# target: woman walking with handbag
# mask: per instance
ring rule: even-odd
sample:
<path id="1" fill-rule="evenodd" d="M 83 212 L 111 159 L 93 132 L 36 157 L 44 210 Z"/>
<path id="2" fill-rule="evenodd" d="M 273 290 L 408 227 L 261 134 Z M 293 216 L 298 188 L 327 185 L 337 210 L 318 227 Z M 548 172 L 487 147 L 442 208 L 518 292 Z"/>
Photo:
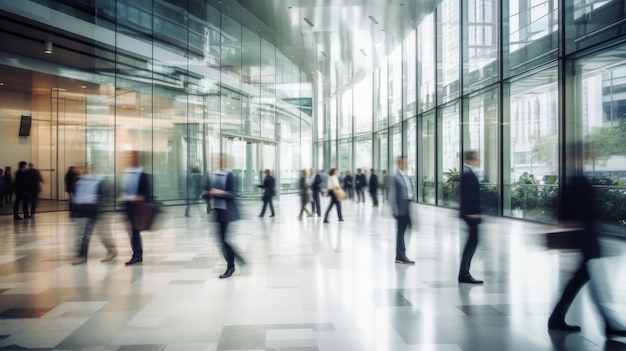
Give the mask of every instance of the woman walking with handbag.
<path id="1" fill-rule="evenodd" d="M 301 203 L 301 207 L 300 212 L 298 216 L 298 220 L 302 219 L 303 212 L 307 212 L 307 217 L 312 217 L 313 215 L 306 207 L 310 200 L 309 194 L 310 190 L 307 184 L 307 169 L 302 169 L 302 175 L 299 182 L 299 192 Z"/>
<path id="2" fill-rule="evenodd" d="M 328 193 L 331 198 L 331 202 L 325 214 L 324 223 L 328 223 L 328 215 L 334 204 L 337 208 L 337 214 L 339 218 L 339 221 L 344 221 L 341 210 L 341 200 L 345 199 L 345 194 L 341 188 L 338 177 L 338 170 L 334 168 L 329 171 L 330 176 L 327 183 L 327 187 Z"/>

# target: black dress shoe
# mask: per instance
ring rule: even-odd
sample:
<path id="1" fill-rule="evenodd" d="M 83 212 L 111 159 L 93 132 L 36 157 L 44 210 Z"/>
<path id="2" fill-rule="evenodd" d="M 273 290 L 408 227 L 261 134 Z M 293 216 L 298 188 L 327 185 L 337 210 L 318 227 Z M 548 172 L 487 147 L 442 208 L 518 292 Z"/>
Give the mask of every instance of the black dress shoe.
<path id="1" fill-rule="evenodd" d="M 129 260 L 129 261 L 124 264 L 126 265 L 131 265 L 142 262 L 142 258 L 131 258 L 131 260 Z"/>
<path id="2" fill-rule="evenodd" d="M 342 222 L 343 221 L 345 220 L 342 218 L 341 217 L 338 221 Z"/>
<path id="3" fill-rule="evenodd" d="M 605 330 L 605 334 L 607 338 L 616 337 L 626 337 L 626 330 L 614 330 L 607 326 Z"/>
<path id="4" fill-rule="evenodd" d="M 563 321 L 553 322 L 555 321 L 549 321 L 548 325 L 548 329 L 550 330 L 567 331 L 573 332 L 577 332 L 581 330 L 581 326 L 570 325 L 566 323 Z"/>
<path id="5" fill-rule="evenodd" d="M 323 223 L 329 223 L 329 221 L 328 220 L 324 220 Z"/>
<path id="6" fill-rule="evenodd" d="M 458 281 L 459 283 L 476 284 L 483 284 L 484 282 L 485 281 L 475 279 L 471 276 L 468 276 L 464 277 L 459 277 Z"/>
<path id="7" fill-rule="evenodd" d="M 235 272 L 235 268 L 233 267 L 229 268 L 227 268 L 227 270 L 221 275 L 218 277 L 221 279 L 230 277 Z"/>
<path id="8" fill-rule="evenodd" d="M 274 217 L 274 214 L 273 214 L 268 217 Z"/>
<path id="9" fill-rule="evenodd" d="M 19 216 L 14 216 L 14 218 L 12 219 L 17 220 L 22 220 L 23 218 Z"/>

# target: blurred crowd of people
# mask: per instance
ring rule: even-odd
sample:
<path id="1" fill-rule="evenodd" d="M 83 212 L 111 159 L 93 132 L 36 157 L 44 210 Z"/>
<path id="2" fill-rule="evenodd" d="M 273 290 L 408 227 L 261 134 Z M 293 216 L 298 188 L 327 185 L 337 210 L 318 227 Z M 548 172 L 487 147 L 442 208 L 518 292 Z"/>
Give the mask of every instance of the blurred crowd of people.
<path id="1" fill-rule="evenodd" d="M 13 203 L 13 217 L 16 221 L 34 217 L 36 212 L 39 196 L 41 192 L 44 181 L 43 177 L 40 171 L 36 168 L 34 164 L 23 161 L 18 163 L 17 171 L 13 172 L 11 166 L 6 166 L 4 170 L 0 169 L 0 206 Z M 20 216 L 20 206 L 22 211 L 22 216 Z"/>

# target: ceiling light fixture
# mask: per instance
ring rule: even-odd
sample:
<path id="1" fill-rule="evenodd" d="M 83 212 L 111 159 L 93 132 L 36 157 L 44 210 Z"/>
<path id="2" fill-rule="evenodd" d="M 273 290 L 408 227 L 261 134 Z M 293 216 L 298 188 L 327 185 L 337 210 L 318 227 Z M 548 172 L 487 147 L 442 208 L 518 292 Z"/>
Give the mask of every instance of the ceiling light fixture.
<path id="1" fill-rule="evenodd" d="M 374 16 L 369 16 L 369 19 L 375 24 L 379 24 L 379 23 L 375 18 Z"/>
<path id="2" fill-rule="evenodd" d="M 52 42 L 48 40 L 46 40 L 44 44 L 44 53 L 47 54 L 51 54 L 53 49 Z"/>
<path id="3" fill-rule="evenodd" d="M 303 18 L 303 19 L 309 26 L 314 27 L 314 24 L 307 18 Z"/>

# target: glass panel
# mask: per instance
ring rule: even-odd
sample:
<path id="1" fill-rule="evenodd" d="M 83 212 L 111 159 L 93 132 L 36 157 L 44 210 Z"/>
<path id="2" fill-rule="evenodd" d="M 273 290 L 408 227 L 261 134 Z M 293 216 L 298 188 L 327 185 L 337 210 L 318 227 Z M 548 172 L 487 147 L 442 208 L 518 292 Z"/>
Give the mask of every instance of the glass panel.
<path id="1" fill-rule="evenodd" d="M 378 168 L 379 170 L 386 169 L 393 165 L 394 161 L 400 156 L 405 155 L 403 148 L 403 144 L 402 125 L 398 125 L 390 129 L 392 134 L 391 137 L 392 139 L 390 145 L 391 151 L 390 149 L 391 160 L 390 158 L 391 163 L 381 163 Z M 409 164 L 409 169 L 414 165 Z"/>
<path id="2" fill-rule="evenodd" d="M 498 1 L 494 0 L 467 0 L 468 9 L 464 13 L 467 25 L 464 31 L 464 87 L 465 93 L 475 91 L 494 82 L 498 76 L 498 19 Z"/>
<path id="3" fill-rule="evenodd" d="M 428 112 L 419 119 L 419 131 L 420 135 L 418 148 L 420 156 L 418 160 L 419 164 L 417 168 L 418 172 L 419 185 L 418 190 L 418 201 L 435 205 L 436 199 L 436 190 L 435 186 L 436 180 L 436 123 L 434 112 Z"/>
<path id="4" fill-rule="evenodd" d="M 352 89 L 349 89 L 341 94 L 341 111 L 339 123 L 339 136 L 340 138 L 352 136 L 352 118 L 353 120 L 352 111 L 352 107 L 353 103 L 352 98 Z"/>
<path id="5" fill-rule="evenodd" d="M 511 171 L 504 174 L 504 214 L 519 217 L 542 221 L 556 221 L 558 213 L 558 189 L 557 180 L 559 179 L 558 146 L 558 101 L 557 69 L 555 67 L 509 83 L 510 84 L 508 100 L 509 112 L 504 115 L 510 117 L 510 121 L 505 120 L 504 140 L 505 164 L 503 169 Z"/>
<path id="6" fill-rule="evenodd" d="M 374 98 L 377 103 L 374 117 L 375 127 L 375 131 L 379 131 L 388 127 L 388 117 L 389 113 L 388 109 L 389 105 L 388 85 L 388 61 L 386 58 L 377 70 L 375 75 Z"/>
<path id="7" fill-rule="evenodd" d="M 417 189 L 417 146 L 417 141 L 416 118 L 413 118 L 405 122 L 405 131 L 406 139 L 404 155 L 406 155 L 408 162 L 408 172 L 413 182 L 413 189 Z M 395 162 L 397 158 L 394 158 L 391 162 Z M 392 165 L 389 166 L 392 168 Z"/>
<path id="8" fill-rule="evenodd" d="M 576 63 L 577 70 L 575 95 L 576 120 L 569 123 L 567 129 L 570 139 L 582 144 L 582 165 L 568 164 L 568 170 L 582 170 L 597 190 L 597 212 L 603 230 L 626 235 L 624 227 L 624 208 L 626 208 L 626 160 L 626 120 L 626 64 L 623 59 L 626 44 L 582 60 Z"/>
<path id="9" fill-rule="evenodd" d="M 460 76 L 460 54 L 461 46 L 459 34 L 460 20 L 459 16 L 461 2 L 457 0 L 443 0 L 437 9 L 437 44 L 437 63 L 438 61 L 437 70 L 438 101 L 439 104 L 453 100 L 458 97 L 460 88 L 459 84 Z"/>
<path id="10" fill-rule="evenodd" d="M 372 165 L 373 154 L 372 139 L 370 134 L 366 136 L 358 137 L 355 140 L 355 147 L 354 168 L 371 169 Z"/>
<path id="11" fill-rule="evenodd" d="M 356 135 L 372 132 L 373 106 L 373 78 L 371 73 L 354 86 L 353 99 L 354 122 Z"/>
<path id="12" fill-rule="evenodd" d="M 417 83 L 419 86 L 419 112 L 423 112 L 434 108 L 435 104 L 435 77 L 436 73 L 435 58 L 435 25 L 434 20 L 436 16 L 432 13 L 425 17 L 418 27 L 418 39 L 417 60 L 418 64 L 417 71 Z"/>
<path id="13" fill-rule="evenodd" d="M 336 96 L 332 96 L 329 100 L 328 107 L 329 134 L 327 140 L 337 140 L 337 100 Z"/>
<path id="14" fill-rule="evenodd" d="M 558 7 L 559 1 L 553 0 L 512 0 L 503 3 L 503 30 L 508 31 L 503 34 L 503 44 L 504 76 L 507 77 L 537 66 L 557 58 L 558 54 Z"/>
<path id="15" fill-rule="evenodd" d="M 388 138 L 388 134 L 385 130 L 385 132 L 380 132 L 375 135 L 374 156 L 374 163 L 373 168 L 378 169 L 382 167 L 386 167 L 388 164 L 389 142 Z"/>
<path id="16" fill-rule="evenodd" d="M 574 0 L 572 1 L 566 1 L 564 10 L 565 16 L 566 39 L 565 41 L 566 53 L 570 53 L 606 41 L 612 40 L 626 33 L 626 5 L 624 0 Z"/>
<path id="17" fill-rule="evenodd" d="M 448 105 L 439 110 L 438 117 L 438 148 L 439 152 L 438 157 L 438 204 L 457 208 L 459 204 L 460 168 L 460 130 L 459 126 L 460 114 L 460 103 L 456 102 Z"/>
<path id="18" fill-rule="evenodd" d="M 339 141 L 338 152 L 339 150 L 338 164 L 337 166 L 341 173 L 352 169 L 352 139 L 344 139 Z"/>
<path id="19" fill-rule="evenodd" d="M 406 72 L 403 76 L 405 80 L 406 92 L 406 101 L 404 105 L 404 120 L 416 116 L 417 104 L 416 68 L 417 63 L 416 58 L 416 31 L 412 31 L 405 40 L 403 44 L 404 64 Z"/>
<path id="20" fill-rule="evenodd" d="M 399 45 L 391 54 L 388 59 L 388 80 L 381 80 L 381 85 L 384 82 L 388 82 L 389 92 L 388 90 L 389 106 L 389 124 L 394 125 L 398 123 L 402 120 L 402 85 L 403 81 L 402 72 L 402 45 Z"/>
<path id="21" fill-rule="evenodd" d="M 498 147 L 499 143 L 498 126 L 498 91 L 495 87 L 489 90 L 469 98 L 468 108 L 467 112 L 464 116 L 463 131 L 464 135 L 463 142 L 463 151 L 474 150 L 478 152 L 480 159 L 480 163 L 479 170 L 476 171 L 481 187 L 481 202 L 483 213 L 495 214 L 499 214 L 499 172 L 500 168 Z"/>

